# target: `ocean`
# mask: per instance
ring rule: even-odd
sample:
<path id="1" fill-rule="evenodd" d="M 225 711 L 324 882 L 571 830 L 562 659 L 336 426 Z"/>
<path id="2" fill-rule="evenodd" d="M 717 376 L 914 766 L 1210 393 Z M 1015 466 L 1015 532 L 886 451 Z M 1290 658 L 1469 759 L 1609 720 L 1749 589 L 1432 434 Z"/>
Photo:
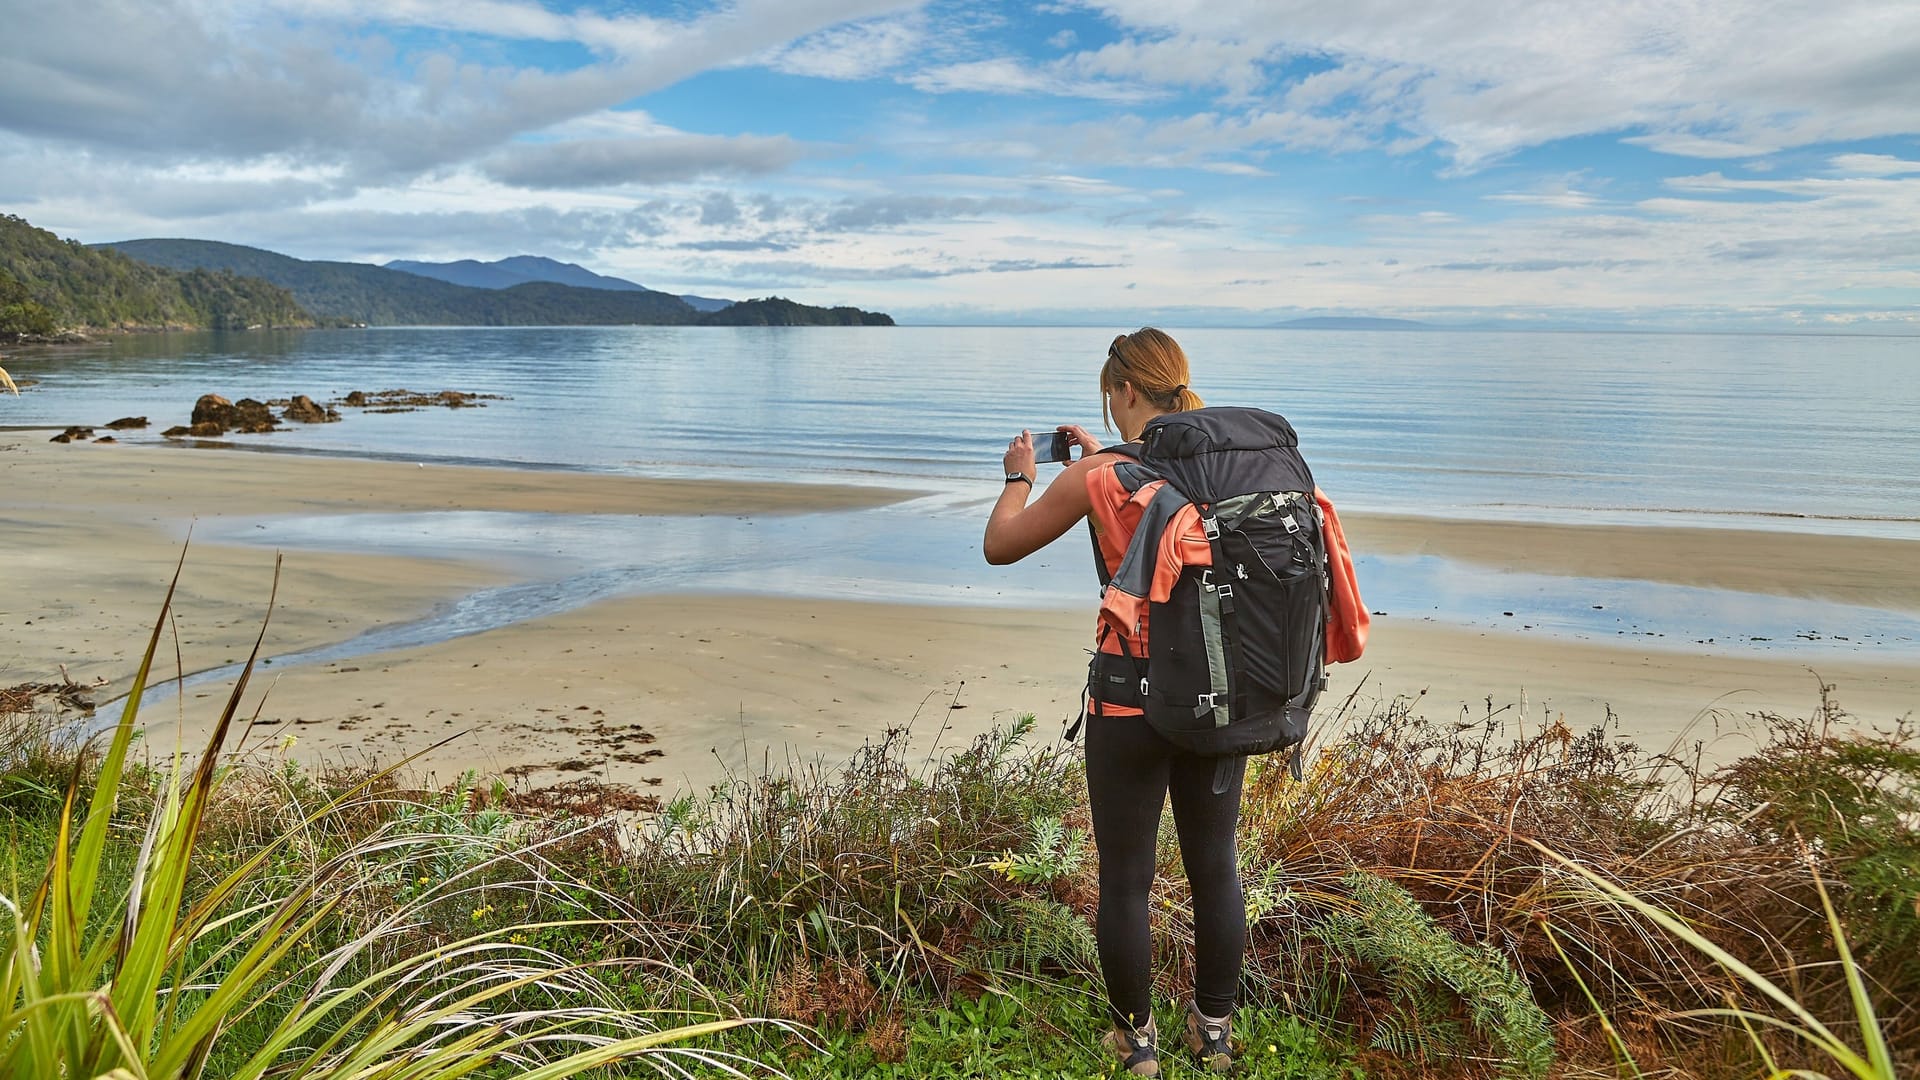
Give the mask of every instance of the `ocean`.
<path id="1" fill-rule="evenodd" d="M 927 497 L 880 510 L 780 518 L 635 518 L 615 508 L 582 518 L 476 513 L 225 519 L 203 523 L 195 536 L 249 543 L 495 558 L 520 570 L 523 584 L 464 601 L 431 624 L 386 630 L 398 643 L 433 639 L 634 591 L 738 591 L 902 601 L 1034 605 L 1091 604 L 1094 589 L 1084 538 L 1072 533 L 1017 568 L 987 568 L 977 553 L 985 512 L 1000 489 L 1000 454 L 1013 433 L 1072 421 L 1101 432 L 1097 372 L 1113 332 L 1080 328 L 414 328 L 132 336 L 15 354 L 8 368 L 38 385 L 0 403 L 0 427 L 94 424 L 145 414 L 154 426 L 120 441 L 160 443 L 159 430 L 185 422 L 197 396 L 336 399 L 353 390 L 477 391 L 505 396 L 484 408 L 376 414 L 344 409 L 345 421 L 229 440 L 246 450 L 674 476 L 879 485 L 928 492 Z M 1682 524 L 1920 538 L 1920 339 L 1829 336 L 1173 329 L 1193 361 L 1193 388 L 1211 403 L 1264 406 L 1290 418 L 1319 482 L 1343 510 L 1569 523 Z M 1920 614 L 1704 590 L 1499 573 L 1433 559 L 1362 557 L 1363 589 L 1372 607 L 1495 626 L 1501 611 L 1526 606 L 1540 632 L 1599 637 L 1631 633 L 1720 648 L 1831 648 L 1920 650 Z M 1584 598 L 1605 591 L 1604 618 Z"/>

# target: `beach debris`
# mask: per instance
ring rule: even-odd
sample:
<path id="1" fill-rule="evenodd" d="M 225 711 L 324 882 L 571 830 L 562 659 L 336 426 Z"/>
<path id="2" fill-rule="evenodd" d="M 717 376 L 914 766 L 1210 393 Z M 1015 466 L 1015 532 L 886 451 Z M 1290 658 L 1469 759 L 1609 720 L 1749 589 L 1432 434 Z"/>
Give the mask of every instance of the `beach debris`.
<path id="1" fill-rule="evenodd" d="M 508 794 L 502 805 L 508 809 L 547 815 L 592 819 L 615 813 L 651 813 L 660 810 L 661 800 L 657 795 L 639 793 L 628 787 L 585 778 L 579 778 L 544 787 Z M 658 781 L 649 777 L 647 784 L 657 787 Z"/>
<path id="2" fill-rule="evenodd" d="M 137 417 L 125 417 L 114 420 L 105 425 L 110 430 L 143 429 L 149 426 L 148 418 L 144 416 Z"/>
<path id="3" fill-rule="evenodd" d="M 9 687 L 0 687 L 0 715 L 21 714 L 37 711 L 77 712 L 88 716 L 94 713 L 96 704 L 88 695 L 95 689 L 106 684 L 105 679 L 97 679 L 89 684 L 77 683 L 67 676 L 62 665 L 62 681 L 58 683 L 44 682 L 25 682 Z M 41 698 L 51 698 L 51 703 L 41 703 Z"/>
<path id="4" fill-rule="evenodd" d="M 106 435 L 93 439 L 94 444 L 117 444 L 117 439 L 110 435 Z"/>
<path id="5" fill-rule="evenodd" d="M 83 440 L 92 438 L 94 434 L 94 428 L 82 426 L 70 426 L 62 432 L 52 437 L 49 442 L 65 444 L 78 440 Z"/>

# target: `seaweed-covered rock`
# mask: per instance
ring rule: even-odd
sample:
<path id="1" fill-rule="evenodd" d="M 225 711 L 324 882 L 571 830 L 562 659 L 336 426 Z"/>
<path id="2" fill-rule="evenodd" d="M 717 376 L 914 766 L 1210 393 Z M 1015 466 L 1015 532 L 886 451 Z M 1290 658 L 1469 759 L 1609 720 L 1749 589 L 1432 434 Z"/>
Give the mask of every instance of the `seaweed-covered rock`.
<path id="1" fill-rule="evenodd" d="M 278 425 L 278 420 L 272 413 L 267 404 L 251 398 L 244 398 L 233 405 L 233 414 L 225 425 L 243 433 L 263 433 L 275 430 Z"/>
<path id="2" fill-rule="evenodd" d="M 329 407 L 324 407 L 315 402 L 308 395 L 295 395 L 290 400 L 282 415 L 288 420 L 303 423 L 321 423 L 334 422 L 341 419 L 337 411 Z"/>
<path id="3" fill-rule="evenodd" d="M 191 415 L 190 423 L 194 425 L 205 423 L 213 423 L 224 427 L 227 419 L 231 416 L 234 407 L 232 402 L 221 395 L 209 393 L 201 396 L 196 402 Z"/>

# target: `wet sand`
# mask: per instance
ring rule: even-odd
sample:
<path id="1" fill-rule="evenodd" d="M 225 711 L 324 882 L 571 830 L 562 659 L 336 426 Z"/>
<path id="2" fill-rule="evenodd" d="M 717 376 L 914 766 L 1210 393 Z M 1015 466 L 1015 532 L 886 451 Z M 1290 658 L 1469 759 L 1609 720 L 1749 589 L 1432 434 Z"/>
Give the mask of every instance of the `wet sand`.
<path id="1" fill-rule="evenodd" d="M 276 674 L 252 742 L 273 748 L 291 734 L 305 759 L 353 760 L 370 750 L 385 760 L 463 732 L 426 760 L 444 780 L 467 767 L 543 784 L 584 776 L 666 792 L 791 762 L 837 764 L 890 727 L 908 727 L 915 755 L 962 744 L 994 725 L 1034 713 L 1037 739 L 1054 739 L 1078 712 L 1091 622 L 1085 612 L 678 595 L 625 598 L 440 644 Z M 1776 659 L 1667 653 L 1384 619 L 1362 661 L 1333 668 L 1325 718 L 1357 687 L 1361 711 L 1397 694 L 1418 697 L 1422 713 L 1438 719 L 1483 718 L 1491 707 L 1533 726 L 1559 717 L 1579 730 L 1617 716 L 1620 728 L 1656 750 L 1707 739 L 1716 760 L 1738 755 L 1755 712 L 1809 715 L 1818 701 L 1818 681 L 1808 666 Z M 1887 722 L 1920 703 L 1920 666 L 1822 660 L 1817 671 L 1861 720 Z M 188 714 L 208 712 L 224 698 L 224 689 L 208 686 Z"/>
<path id="2" fill-rule="evenodd" d="M 835 763 L 889 727 L 912 725 L 917 747 L 951 746 L 1026 711 L 1037 715 L 1045 738 L 1077 711 L 1092 613 L 783 599 L 627 597 L 450 641 L 321 665 L 261 669 L 243 707 L 261 714 L 248 745 L 313 762 L 372 756 L 387 762 L 456 735 L 423 764 L 442 778 L 469 766 L 533 785 L 589 776 L 665 793 L 787 760 Z M 187 522 L 197 517 L 443 509 L 674 513 L 698 502 L 714 513 L 770 513 L 870 506 L 906 495 L 874 489 L 696 482 L 127 446 L 46 446 L 43 434 L 0 433 L 0 684 L 71 676 L 124 686 L 153 622 Z M 1711 737 L 1755 711 L 1809 712 L 1819 683 L 1803 658 L 1757 654 L 1700 655 L 1387 618 L 1378 619 L 1367 658 L 1333 672 L 1336 700 L 1364 680 L 1363 699 L 1417 694 L 1429 716 L 1485 715 L 1488 698 L 1535 723 L 1562 714 L 1577 728 L 1616 714 L 1622 728 L 1650 745 Z M 1920 611 L 1920 543 L 1736 530 L 1480 523 L 1353 515 L 1345 522 L 1356 549 L 1428 554 L 1520 570 L 1780 592 Z M 478 562 L 299 552 L 288 556 L 267 650 L 282 655 L 422 614 L 475 588 L 507 580 L 507 569 Z M 242 546 L 193 545 L 175 604 L 183 666 L 190 672 L 245 658 L 264 610 L 274 553 Z M 1863 721 L 1884 721 L 1920 706 L 1920 660 L 1818 660 L 1818 672 Z M 212 682 L 149 705 L 142 715 L 156 749 L 203 733 L 226 693 Z M 1800 567 L 1789 587 L 1770 567 Z"/>
<path id="3" fill-rule="evenodd" d="M 440 510 L 485 510 L 598 514 L 787 513 L 871 506 L 895 501 L 911 493 L 872 488 L 782 484 L 726 484 L 566 472 L 444 466 L 176 447 L 46 443 L 44 433 L 0 433 L 0 661 L 0 683 L 56 677 L 63 662 L 75 681 L 109 680 L 108 693 L 123 692 L 144 648 L 190 528 L 196 520 L 294 513 L 351 513 Z M 415 618 L 473 589 L 510 580 L 506 568 L 472 561 L 302 551 L 287 558 L 267 651 L 282 654 L 348 638 L 370 627 Z M 245 546 L 191 543 L 173 607 L 186 673 L 245 659 L 267 609 L 273 582 L 274 552 Z M 156 665 L 168 675 L 176 671 L 171 635 Z"/>

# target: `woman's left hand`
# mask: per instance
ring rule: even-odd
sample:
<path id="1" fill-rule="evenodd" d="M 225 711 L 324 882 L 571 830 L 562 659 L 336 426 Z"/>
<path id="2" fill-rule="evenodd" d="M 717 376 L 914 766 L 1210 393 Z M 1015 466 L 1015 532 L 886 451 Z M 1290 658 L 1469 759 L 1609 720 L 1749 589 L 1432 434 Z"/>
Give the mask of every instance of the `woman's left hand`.
<path id="1" fill-rule="evenodd" d="M 1058 431 L 1066 434 L 1071 443 L 1079 447 L 1081 451 L 1079 456 L 1081 459 L 1099 452 L 1102 448 L 1101 441 L 1079 425 L 1063 424 L 1058 427 Z"/>
<path id="2" fill-rule="evenodd" d="M 1031 479 L 1035 478 L 1037 469 L 1032 440 L 1030 432 L 1024 430 L 1010 442 L 1003 459 L 1003 464 L 1007 473 L 1019 472 Z"/>

